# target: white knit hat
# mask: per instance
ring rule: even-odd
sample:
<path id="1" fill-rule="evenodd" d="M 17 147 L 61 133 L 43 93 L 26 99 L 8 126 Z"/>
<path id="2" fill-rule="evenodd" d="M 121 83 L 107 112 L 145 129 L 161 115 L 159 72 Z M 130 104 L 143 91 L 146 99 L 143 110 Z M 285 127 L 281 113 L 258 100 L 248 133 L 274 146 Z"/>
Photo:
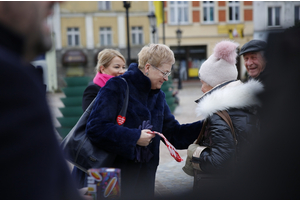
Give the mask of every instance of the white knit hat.
<path id="1" fill-rule="evenodd" d="M 222 41 L 216 44 L 213 54 L 204 62 L 200 68 L 199 73 L 199 78 L 211 86 L 214 87 L 217 85 L 227 81 L 236 80 L 237 78 L 238 73 L 236 65 L 236 59 L 237 55 L 236 48 L 240 45 L 237 43 L 232 41 L 226 40 L 227 41 Z"/>

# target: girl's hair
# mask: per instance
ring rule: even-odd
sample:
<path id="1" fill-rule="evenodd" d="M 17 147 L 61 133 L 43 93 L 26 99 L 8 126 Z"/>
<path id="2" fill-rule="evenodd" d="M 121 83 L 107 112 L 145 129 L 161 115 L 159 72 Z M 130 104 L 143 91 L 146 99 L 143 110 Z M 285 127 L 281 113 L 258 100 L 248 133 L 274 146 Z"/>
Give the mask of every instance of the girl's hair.
<path id="1" fill-rule="evenodd" d="M 104 68 L 107 68 L 110 64 L 113 58 L 115 58 L 117 56 L 123 60 L 126 65 L 126 61 L 124 57 L 119 51 L 111 49 L 105 49 L 98 53 L 98 59 L 97 64 L 95 68 L 96 73 L 101 73 L 100 66 L 104 66 Z"/>
<path id="2" fill-rule="evenodd" d="M 148 63 L 156 67 L 158 67 L 163 64 L 168 63 L 172 64 L 172 66 L 175 62 L 174 54 L 172 50 L 167 46 L 163 44 L 150 44 L 145 46 L 144 46 L 138 54 L 138 60 L 139 64 L 138 68 L 140 69 L 144 69 L 145 65 Z"/>

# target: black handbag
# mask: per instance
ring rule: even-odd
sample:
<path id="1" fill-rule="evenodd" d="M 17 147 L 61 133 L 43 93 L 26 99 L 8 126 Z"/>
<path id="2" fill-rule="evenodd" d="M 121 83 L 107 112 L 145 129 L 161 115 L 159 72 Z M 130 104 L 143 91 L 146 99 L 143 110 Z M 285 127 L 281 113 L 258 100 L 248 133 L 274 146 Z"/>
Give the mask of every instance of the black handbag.
<path id="1" fill-rule="evenodd" d="M 88 137 L 86 133 L 86 124 L 93 106 L 95 98 L 82 115 L 76 124 L 67 135 L 63 140 L 60 145 L 62 149 L 64 155 L 67 160 L 81 170 L 87 173 L 87 169 L 93 168 L 110 167 L 114 161 L 116 156 L 115 154 L 106 151 L 93 144 Z M 129 95 L 129 88 L 126 79 L 122 78 L 125 82 L 127 86 L 126 94 L 123 106 L 117 118 L 116 123 L 122 126 L 125 121 L 125 117 L 127 110 Z"/>

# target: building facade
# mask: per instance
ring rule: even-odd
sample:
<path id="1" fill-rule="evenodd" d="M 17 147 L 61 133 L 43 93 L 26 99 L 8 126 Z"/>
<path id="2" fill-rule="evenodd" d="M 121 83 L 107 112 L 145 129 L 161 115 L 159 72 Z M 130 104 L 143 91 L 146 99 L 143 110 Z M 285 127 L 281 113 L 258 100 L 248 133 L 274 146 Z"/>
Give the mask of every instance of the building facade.
<path id="1" fill-rule="evenodd" d="M 165 38 L 163 38 L 163 30 L 162 25 L 160 25 L 159 32 L 159 42 L 165 41 L 174 51 L 176 59 L 176 64 L 174 65 L 174 69 L 180 69 L 180 73 L 183 79 L 196 78 L 198 77 L 198 71 L 201 65 L 212 53 L 216 43 L 222 40 L 231 39 L 239 43 L 240 46 L 253 39 L 253 1 L 187 1 L 183 2 L 179 1 L 164 1 L 165 31 Z M 239 58 L 237 63 L 239 74 L 239 78 L 243 78 L 246 71 L 241 59 Z M 182 33 L 180 44 L 176 34 L 179 29 Z"/>
<path id="2" fill-rule="evenodd" d="M 137 62 L 137 55 L 141 48 L 145 45 L 152 42 L 151 30 L 148 15 L 150 11 L 154 9 L 152 2 L 144 1 L 132 1 L 128 10 L 130 54 L 128 54 L 127 47 L 127 21 L 126 10 L 122 1 L 67 1 L 55 6 L 55 13 L 56 15 L 53 29 L 57 37 L 56 44 L 57 65 L 58 73 L 58 82 L 60 86 L 64 85 L 62 79 L 66 76 L 94 76 L 94 67 L 96 66 L 97 56 L 100 51 L 106 48 L 111 48 L 120 51 L 129 62 Z"/>
<path id="3" fill-rule="evenodd" d="M 164 1 L 164 24 L 158 24 L 156 32 L 153 32 L 148 16 L 150 12 L 159 9 L 153 1 L 131 1 L 128 11 L 130 52 L 128 54 L 127 23 L 126 10 L 122 1 L 66 1 L 56 6 L 53 18 L 53 29 L 56 43 L 55 48 L 56 48 L 58 87 L 64 86 L 63 78 L 67 76 L 93 76 L 96 64 L 98 52 L 105 48 L 112 48 L 120 51 L 126 58 L 130 57 L 130 62 L 137 62 L 137 54 L 144 45 L 154 42 L 159 43 L 164 43 L 169 46 L 174 51 L 176 62 L 173 68 L 173 77 L 177 79 L 180 73 L 181 80 L 197 78 L 199 68 L 204 61 L 211 55 L 214 45 L 218 42 L 225 39 L 233 39 L 241 45 L 253 39 L 253 1 Z M 238 64 L 239 78 L 242 78 L 246 70 L 243 66 L 242 60 L 238 59 Z M 181 30 L 182 36 L 179 42 L 176 34 L 177 30 Z"/>
<path id="4" fill-rule="evenodd" d="M 253 3 L 254 11 L 254 39 L 264 40 L 266 41 L 269 33 L 276 32 L 280 32 L 299 23 L 300 19 L 300 1 L 256 1 Z"/>

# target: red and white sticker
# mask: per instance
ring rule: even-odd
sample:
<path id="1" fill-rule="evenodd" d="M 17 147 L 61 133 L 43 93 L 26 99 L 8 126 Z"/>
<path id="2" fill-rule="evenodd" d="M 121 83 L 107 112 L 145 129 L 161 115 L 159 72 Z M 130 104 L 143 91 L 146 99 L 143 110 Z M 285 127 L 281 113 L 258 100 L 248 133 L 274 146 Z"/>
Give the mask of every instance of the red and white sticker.
<path id="1" fill-rule="evenodd" d="M 166 138 L 163 134 L 155 131 L 152 132 L 156 134 L 157 134 L 164 139 L 166 145 L 172 157 L 178 162 L 184 161 L 183 160 L 180 156 L 176 149 L 175 148 Z"/>
<path id="2" fill-rule="evenodd" d="M 118 115 L 117 120 L 118 125 L 122 125 L 125 121 L 126 120 L 125 116 Z"/>

